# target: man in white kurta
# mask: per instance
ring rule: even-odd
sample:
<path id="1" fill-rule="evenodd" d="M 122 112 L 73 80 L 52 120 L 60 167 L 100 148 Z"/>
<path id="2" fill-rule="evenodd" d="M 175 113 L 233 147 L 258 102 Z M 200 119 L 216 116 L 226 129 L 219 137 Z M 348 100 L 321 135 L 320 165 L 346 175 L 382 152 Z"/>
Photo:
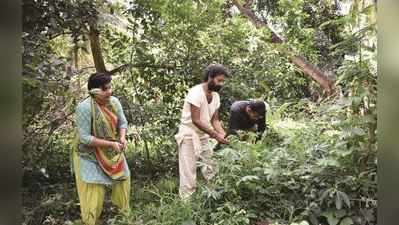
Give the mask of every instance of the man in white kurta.
<path id="1" fill-rule="evenodd" d="M 196 191 L 196 179 L 197 161 L 201 160 L 203 165 L 201 171 L 206 181 L 208 181 L 214 177 L 215 173 L 215 164 L 211 159 L 213 152 L 209 145 L 209 137 L 215 138 L 220 143 L 226 144 L 229 142 L 224 138 L 226 134 L 219 121 L 218 110 L 220 106 L 220 97 L 218 93 L 223 84 L 225 79 L 228 75 L 227 69 L 218 64 L 211 64 L 204 70 L 204 79 L 202 83 L 194 86 L 188 92 L 185 98 L 184 102 L 179 130 L 175 137 L 179 148 L 179 178 L 180 182 L 179 189 L 179 193 L 182 198 L 186 198 Z"/>

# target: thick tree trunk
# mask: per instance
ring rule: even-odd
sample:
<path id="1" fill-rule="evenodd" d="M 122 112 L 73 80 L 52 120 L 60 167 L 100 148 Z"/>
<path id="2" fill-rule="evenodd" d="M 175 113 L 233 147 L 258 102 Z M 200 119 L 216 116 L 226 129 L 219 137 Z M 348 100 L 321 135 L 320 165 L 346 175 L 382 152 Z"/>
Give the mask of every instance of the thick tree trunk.
<path id="1" fill-rule="evenodd" d="M 107 72 L 103 58 L 101 49 L 100 45 L 99 32 L 97 29 L 95 24 L 90 24 L 89 31 L 89 37 L 92 55 L 95 66 L 97 72 Z"/>
<path id="2" fill-rule="evenodd" d="M 290 56 L 290 60 L 296 65 L 301 68 L 301 70 L 312 78 L 319 84 L 320 84 L 327 93 L 329 95 L 333 94 L 335 89 L 333 80 L 329 79 L 327 75 L 321 71 L 315 66 L 305 60 L 307 59 L 300 55 Z M 240 12 L 250 19 L 253 24 L 259 29 L 263 27 L 267 28 L 271 31 L 272 35 L 271 43 L 282 43 L 284 42 L 283 38 L 282 38 L 273 31 L 270 28 L 266 22 L 259 19 L 252 10 L 249 9 L 249 8 L 253 1 L 249 0 L 244 4 L 244 6 L 240 4 L 238 0 L 233 0 L 233 4 L 240 10 Z"/>

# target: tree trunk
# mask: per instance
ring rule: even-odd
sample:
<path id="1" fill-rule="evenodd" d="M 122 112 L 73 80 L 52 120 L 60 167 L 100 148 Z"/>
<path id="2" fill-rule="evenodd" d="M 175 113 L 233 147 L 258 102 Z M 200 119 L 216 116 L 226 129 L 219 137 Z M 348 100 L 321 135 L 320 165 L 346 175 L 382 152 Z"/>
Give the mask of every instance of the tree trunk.
<path id="1" fill-rule="evenodd" d="M 149 174 L 152 174 L 153 168 L 151 160 L 149 146 L 148 147 L 148 143 L 145 139 L 144 141 L 144 146 L 146 157 L 146 163 L 147 171 L 151 173 Z"/>
<path id="2" fill-rule="evenodd" d="M 74 43 L 74 44 L 72 52 L 72 58 L 73 58 L 72 62 L 75 73 L 77 73 L 79 70 L 79 61 L 78 54 L 79 50 L 77 41 L 75 38 Z M 77 92 L 80 93 L 81 91 L 81 80 L 80 76 L 77 76 Z"/>
<path id="3" fill-rule="evenodd" d="M 77 42 L 75 40 L 73 50 L 73 62 L 75 70 L 77 71 L 79 70 L 78 66 L 79 66 L 78 52 L 79 50 Z"/>
<path id="4" fill-rule="evenodd" d="M 306 60 L 303 56 L 299 55 L 290 56 L 290 60 L 296 65 L 301 68 L 301 70 L 312 78 L 319 84 L 320 84 L 327 93 L 329 95 L 333 94 L 335 89 L 333 80 L 329 79 L 327 75 L 321 71 L 315 66 L 308 62 Z M 256 28 L 261 29 L 259 28 L 265 27 L 269 29 L 272 33 L 272 37 L 271 42 L 274 43 L 282 43 L 285 41 L 281 37 L 271 30 L 266 22 L 261 20 L 256 16 L 254 12 L 249 9 L 249 8 L 253 1 L 249 0 L 244 4 L 246 6 L 241 5 L 238 0 L 233 0 L 233 3 L 240 11 L 243 14 L 248 18 L 249 18 Z"/>
<path id="5" fill-rule="evenodd" d="M 91 50 L 95 67 L 97 72 L 107 72 L 104 62 L 100 45 L 99 32 L 97 29 L 95 24 L 90 24 L 89 29 L 89 37 Z"/>

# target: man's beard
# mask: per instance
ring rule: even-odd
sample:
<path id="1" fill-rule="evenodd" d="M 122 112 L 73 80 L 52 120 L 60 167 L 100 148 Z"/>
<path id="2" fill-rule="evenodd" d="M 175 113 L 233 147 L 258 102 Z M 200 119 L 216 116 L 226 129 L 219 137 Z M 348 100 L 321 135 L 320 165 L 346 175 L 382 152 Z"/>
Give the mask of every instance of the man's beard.
<path id="1" fill-rule="evenodd" d="M 211 91 L 219 92 L 221 90 L 222 86 L 221 85 L 217 85 L 213 82 L 215 81 L 210 81 L 208 84 L 208 89 Z"/>

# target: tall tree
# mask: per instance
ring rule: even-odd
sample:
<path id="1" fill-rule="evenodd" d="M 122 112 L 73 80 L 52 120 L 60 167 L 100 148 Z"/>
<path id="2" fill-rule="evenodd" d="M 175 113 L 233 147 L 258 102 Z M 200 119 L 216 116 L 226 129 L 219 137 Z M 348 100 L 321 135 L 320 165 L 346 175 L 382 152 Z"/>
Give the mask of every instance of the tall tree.
<path id="1" fill-rule="evenodd" d="M 89 25 L 89 35 L 91 50 L 95 67 L 97 72 L 105 72 L 107 71 L 105 65 L 101 49 L 100 41 L 99 32 L 97 28 L 97 24 L 98 23 L 94 22 Z"/>

